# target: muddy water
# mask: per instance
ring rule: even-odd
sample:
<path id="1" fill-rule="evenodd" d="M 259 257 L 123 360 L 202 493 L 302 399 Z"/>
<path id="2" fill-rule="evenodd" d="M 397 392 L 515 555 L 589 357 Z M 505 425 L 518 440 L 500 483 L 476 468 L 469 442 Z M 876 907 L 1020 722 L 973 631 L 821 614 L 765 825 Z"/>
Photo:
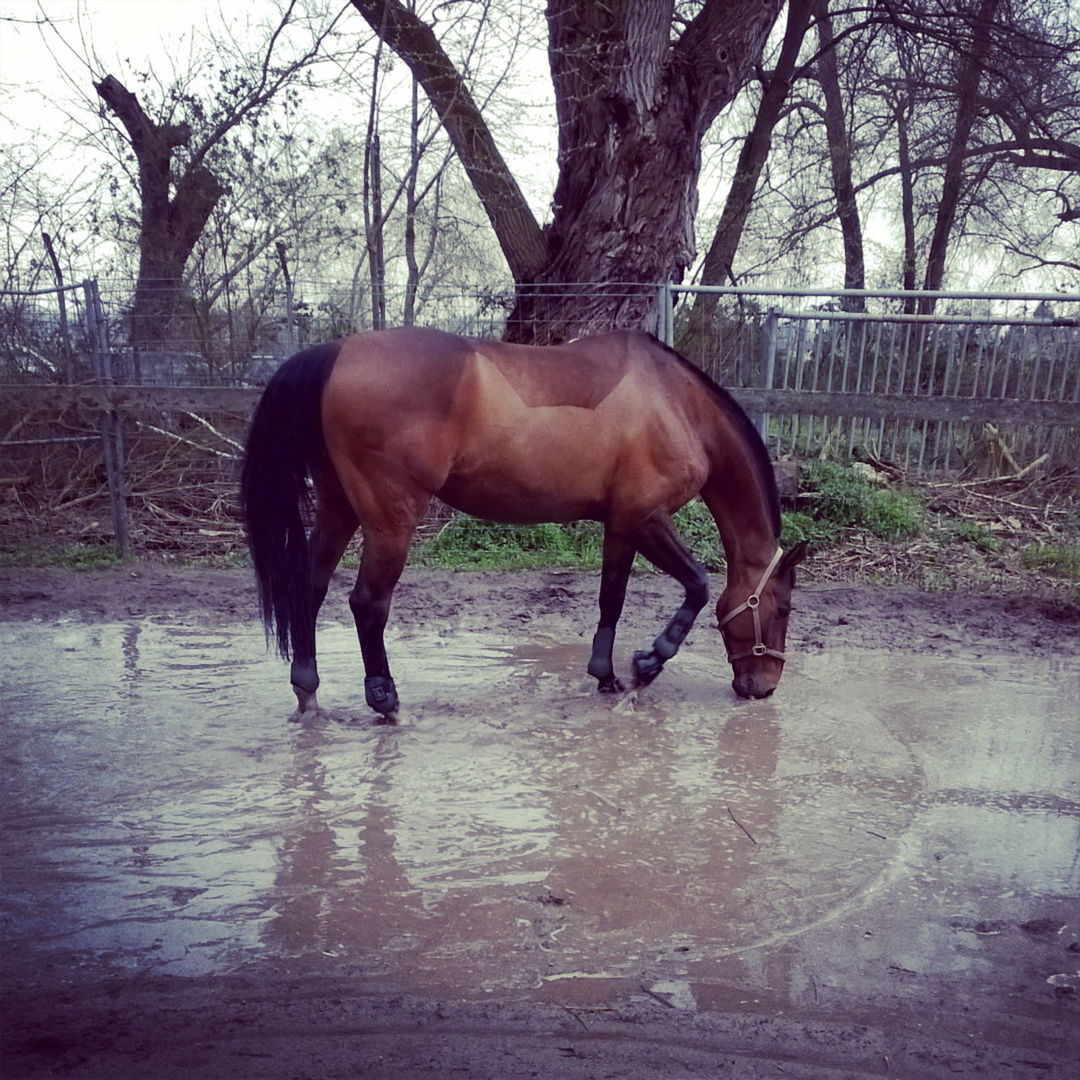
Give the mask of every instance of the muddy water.
<path id="1" fill-rule="evenodd" d="M 399 686 L 411 710 L 398 727 L 373 726 L 361 706 L 360 672 L 352 632 L 328 626 L 320 639 L 326 716 L 303 726 L 284 722 L 291 704 L 285 671 L 251 627 L 179 628 L 146 620 L 120 624 L 6 623 L 3 627 L 3 913 L 8 971 L 30 981 L 78 969 L 190 974 L 233 970 L 252 962 L 345 970 L 386 985 L 464 995 L 522 993 L 587 1004 L 615 986 L 633 985 L 677 1008 L 769 1004 L 843 993 L 858 997 L 871 970 L 985 980 L 1016 978 L 1018 927 L 1055 924 L 1080 895 L 1080 672 L 1062 660 L 983 658 L 975 662 L 850 650 L 794 658 L 775 699 L 738 702 L 704 646 L 684 652 L 631 713 L 590 692 L 583 643 L 412 635 L 392 641 Z M 1070 973 L 1043 971 L 1032 957 L 1032 978 Z"/>

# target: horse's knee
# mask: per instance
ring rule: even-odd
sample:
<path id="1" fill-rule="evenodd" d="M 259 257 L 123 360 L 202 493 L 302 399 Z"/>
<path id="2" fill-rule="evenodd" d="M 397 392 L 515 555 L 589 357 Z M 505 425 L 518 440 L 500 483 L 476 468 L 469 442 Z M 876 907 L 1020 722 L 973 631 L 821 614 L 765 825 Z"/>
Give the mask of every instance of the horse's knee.
<path id="1" fill-rule="evenodd" d="M 362 584 L 358 584 L 350 592 L 348 598 L 349 607 L 357 624 L 367 626 L 377 626 L 385 623 L 389 610 L 388 598 L 377 596 L 371 588 Z"/>
<path id="2" fill-rule="evenodd" d="M 700 611 L 708 603 L 709 581 L 706 571 L 701 566 L 696 566 L 694 576 L 686 585 L 686 593 L 685 606 L 696 613 Z"/>

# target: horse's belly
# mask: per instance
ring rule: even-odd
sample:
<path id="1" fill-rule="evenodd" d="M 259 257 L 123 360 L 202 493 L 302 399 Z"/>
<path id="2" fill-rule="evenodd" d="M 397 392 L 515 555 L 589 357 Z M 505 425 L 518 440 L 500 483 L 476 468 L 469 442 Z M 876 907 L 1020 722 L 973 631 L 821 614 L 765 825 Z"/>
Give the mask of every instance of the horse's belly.
<path id="1" fill-rule="evenodd" d="M 565 407 L 532 411 L 549 415 L 532 417 L 519 423 L 477 432 L 458 456 L 439 497 L 451 505 L 472 515 L 517 523 L 572 520 L 600 516 L 607 498 L 615 448 L 609 435 L 600 424 L 583 422 L 584 417 L 565 414 L 586 412 Z"/>

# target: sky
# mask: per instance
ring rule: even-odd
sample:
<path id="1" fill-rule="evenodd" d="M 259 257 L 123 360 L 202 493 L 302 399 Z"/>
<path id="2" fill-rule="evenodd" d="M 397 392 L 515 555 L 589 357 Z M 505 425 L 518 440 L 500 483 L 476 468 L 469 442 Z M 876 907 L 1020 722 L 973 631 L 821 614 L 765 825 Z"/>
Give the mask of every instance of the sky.
<path id="1" fill-rule="evenodd" d="M 194 27 L 219 27 L 223 18 L 237 24 L 237 36 L 242 39 L 244 23 L 271 20 L 280 6 L 270 0 L 0 0 L 0 145 L 24 143 L 33 138 L 59 134 L 57 116 L 50 100 L 72 100 L 81 94 L 96 105 L 91 79 L 108 71 L 138 93 L 138 87 L 126 77 L 146 68 L 168 74 L 174 61 L 182 72 Z M 526 192 L 539 216 L 544 217 L 554 184 L 555 144 L 554 109 L 539 105 L 518 111 L 518 145 L 502 147 L 516 175 L 526 179 Z M 361 124 L 367 114 L 361 89 L 351 87 L 305 98 L 304 111 L 330 125 L 344 118 Z M 518 76 L 534 99 L 551 95 L 544 50 L 534 50 L 518 68 Z M 358 43 L 372 36 L 358 13 L 349 8 L 343 12 L 339 26 L 356 29 Z M 91 49 L 101 63 L 101 71 L 89 72 L 82 56 Z M 60 159 L 57 168 L 73 168 L 78 162 Z"/>

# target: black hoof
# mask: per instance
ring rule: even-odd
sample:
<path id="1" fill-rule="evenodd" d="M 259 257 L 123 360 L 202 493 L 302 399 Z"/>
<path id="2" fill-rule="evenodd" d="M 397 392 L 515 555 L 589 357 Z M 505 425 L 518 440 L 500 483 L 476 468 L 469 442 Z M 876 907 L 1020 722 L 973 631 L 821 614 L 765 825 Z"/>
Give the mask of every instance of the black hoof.
<path id="1" fill-rule="evenodd" d="M 619 694 L 624 692 L 624 687 L 620 680 L 614 676 L 609 678 L 600 680 L 597 688 L 599 693 L 606 694 Z"/>
<path id="2" fill-rule="evenodd" d="M 378 676 L 365 678 L 365 698 L 368 706 L 384 716 L 395 711 L 399 705 L 399 701 L 394 682 L 392 678 Z"/>
<path id="3" fill-rule="evenodd" d="M 660 673 L 663 667 L 663 661 L 653 652 L 638 651 L 634 654 L 632 666 L 635 677 L 635 686 L 644 686 L 650 684 Z"/>

